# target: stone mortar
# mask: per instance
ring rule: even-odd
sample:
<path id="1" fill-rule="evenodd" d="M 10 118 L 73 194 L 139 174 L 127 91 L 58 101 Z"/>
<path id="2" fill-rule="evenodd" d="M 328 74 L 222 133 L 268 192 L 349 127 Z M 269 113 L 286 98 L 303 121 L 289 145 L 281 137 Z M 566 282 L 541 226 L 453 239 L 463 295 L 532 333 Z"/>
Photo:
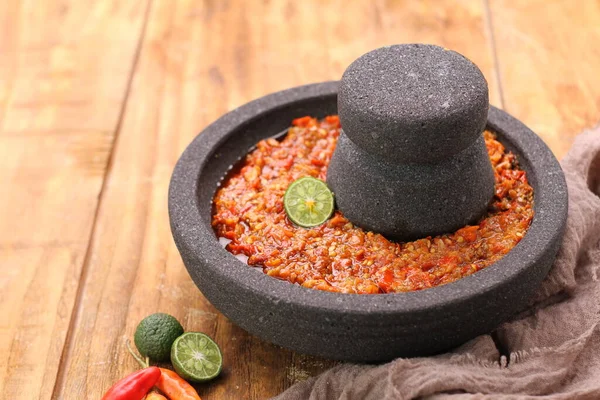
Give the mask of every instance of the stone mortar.
<path id="1" fill-rule="evenodd" d="M 450 284 L 416 292 L 374 295 L 339 294 L 309 289 L 272 278 L 244 264 L 220 245 L 211 226 L 212 199 L 219 184 L 230 168 L 260 140 L 274 135 L 286 129 L 294 118 L 309 115 L 320 117 L 337 113 L 338 82 L 327 82 L 299 87 L 269 95 L 249 103 L 221 117 L 194 139 L 179 159 L 172 176 L 169 192 L 169 213 L 173 237 L 191 277 L 207 299 L 228 318 L 247 331 L 267 341 L 304 353 L 340 360 L 371 362 L 388 360 L 401 356 L 421 356 L 438 353 L 457 346 L 478 335 L 490 332 L 509 317 L 522 310 L 551 267 L 561 240 L 567 213 L 567 191 L 563 173 L 556 159 L 541 139 L 516 119 L 495 108 L 490 109 L 487 126 L 496 132 L 500 141 L 510 150 L 515 152 L 535 191 L 535 216 L 525 238 L 502 259 L 483 270 Z"/>

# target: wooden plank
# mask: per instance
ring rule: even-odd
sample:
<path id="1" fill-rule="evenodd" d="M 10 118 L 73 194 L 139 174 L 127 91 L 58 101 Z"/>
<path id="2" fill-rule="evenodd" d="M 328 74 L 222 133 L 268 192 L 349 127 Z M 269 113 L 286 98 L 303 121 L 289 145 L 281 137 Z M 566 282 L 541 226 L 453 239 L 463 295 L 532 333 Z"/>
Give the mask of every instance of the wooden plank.
<path id="1" fill-rule="evenodd" d="M 20 3 L 16 1 L 0 2 L 0 54 L 14 54 L 17 40 L 16 31 L 17 33 L 16 25 L 17 21 L 15 16 L 19 14 Z M 15 56 L 10 57 L 0 57 L 0 123 L 1 125 L 12 82 L 12 77 L 14 68 Z"/>
<path id="2" fill-rule="evenodd" d="M 102 185 L 143 25 L 145 1 L 32 1 L 0 1 L 0 185 L 2 192 L 0 199 L 0 307 L 3 311 L 0 327 L 0 397 L 8 399 L 51 399 L 76 297 L 77 290 Z"/>
<path id="3" fill-rule="evenodd" d="M 536 0 L 502 1 L 490 0 L 490 6 L 492 23 L 496 40 L 499 68 L 505 100 L 505 109 L 521 120 L 542 137 L 559 158 L 565 155 L 571 144 L 575 135 L 585 128 L 593 126 L 600 121 L 600 48 L 594 44 L 600 42 L 600 1 L 571 1 L 567 0 L 551 1 Z"/>
<path id="4" fill-rule="evenodd" d="M 207 302 L 190 280 L 170 236 L 166 195 L 171 171 L 180 153 L 198 131 L 225 112 L 266 93 L 300 84 L 339 78 L 345 67 L 362 53 L 379 46 L 399 42 L 429 41 L 463 52 L 479 64 L 488 78 L 494 103 L 499 101 L 492 56 L 486 35 L 482 3 L 457 1 L 399 2 L 246 1 L 212 2 L 158 0 L 153 3 L 147 30 L 105 192 L 102 199 L 92 246 L 87 278 L 70 345 L 71 351 L 61 368 L 65 375 L 55 393 L 58 398 L 98 398 L 115 381 L 136 368 L 136 363 L 125 353 L 124 340 L 131 337 L 136 325 L 144 316 L 158 311 L 171 313 L 181 320 L 187 329 L 203 331 L 214 337 L 223 349 L 225 361 L 224 375 L 213 383 L 197 386 L 203 399 L 261 399 L 277 394 L 292 384 L 328 368 L 332 362 L 295 354 L 252 337 L 233 325 Z"/>

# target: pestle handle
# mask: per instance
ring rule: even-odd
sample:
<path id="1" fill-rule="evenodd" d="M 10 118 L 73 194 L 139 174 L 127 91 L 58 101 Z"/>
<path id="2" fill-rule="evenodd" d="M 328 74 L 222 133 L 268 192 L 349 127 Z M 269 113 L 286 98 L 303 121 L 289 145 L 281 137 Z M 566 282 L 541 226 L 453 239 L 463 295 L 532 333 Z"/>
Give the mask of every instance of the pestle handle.
<path id="1" fill-rule="evenodd" d="M 487 82 L 477 66 L 460 54 L 434 45 L 410 44 L 384 47 L 365 54 L 352 63 L 343 74 L 338 97 L 338 110 L 343 131 L 357 146 L 374 155 L 394 163 L 434 163 L 448 158 L 464 150 L 480 136 L 486 124 L 489 105 Z"/>

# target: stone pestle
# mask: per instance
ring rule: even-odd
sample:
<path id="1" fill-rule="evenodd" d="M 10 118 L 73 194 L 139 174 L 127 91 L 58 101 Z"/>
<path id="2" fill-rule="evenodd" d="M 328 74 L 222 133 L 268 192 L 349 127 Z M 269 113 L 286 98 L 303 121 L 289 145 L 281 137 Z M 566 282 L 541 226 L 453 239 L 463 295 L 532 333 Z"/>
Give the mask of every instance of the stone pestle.
<path id="1" fill-rule="evenodd" d="M 342 131 L 328 169 L 327 182 L 335 195 L 337 205 L 347 218 L 356 225 L 396 240 L 409 240 L 449 232 L 477 221 L 485 212 L 494 194 L 494 176 L 482 133 L 486 125 L 489 105 L 487 82 L 477 66 L 460 54 L 434 45 L 409 44 L 384 47 L 365 54 L 352 63 L 343 74 L 338 95 L 338 109 Z"/>

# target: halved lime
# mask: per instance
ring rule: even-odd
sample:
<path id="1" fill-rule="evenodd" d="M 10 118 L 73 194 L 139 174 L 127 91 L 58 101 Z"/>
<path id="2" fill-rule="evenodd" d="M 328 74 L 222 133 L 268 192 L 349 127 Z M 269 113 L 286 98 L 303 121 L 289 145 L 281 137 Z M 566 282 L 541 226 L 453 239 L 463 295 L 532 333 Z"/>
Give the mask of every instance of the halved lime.
<path id="1" fill-rule="evenodd" d="M 189 381 L 198 382 L 203 382 L 213 379 L 218 376 L 222 368 L 222 357 L 221 352 L 217 344 L 208 336 L 203 333 L 197 332 L 187 332 L 177 338 L 173 344 L 171 350 L 171 361 L 175 370 L 180 376 Z"/>
<path id="2" fill-rule="evenodd" d="M 285 192 L 283 201 L 285 210 L 290 220 L 301 227 L 313 227 L 323 224 L 332 214 L 334 210 L 334 199 L 333 194 L 324 181 L 311 177 L 303 177 L 292 182 Z"/>

